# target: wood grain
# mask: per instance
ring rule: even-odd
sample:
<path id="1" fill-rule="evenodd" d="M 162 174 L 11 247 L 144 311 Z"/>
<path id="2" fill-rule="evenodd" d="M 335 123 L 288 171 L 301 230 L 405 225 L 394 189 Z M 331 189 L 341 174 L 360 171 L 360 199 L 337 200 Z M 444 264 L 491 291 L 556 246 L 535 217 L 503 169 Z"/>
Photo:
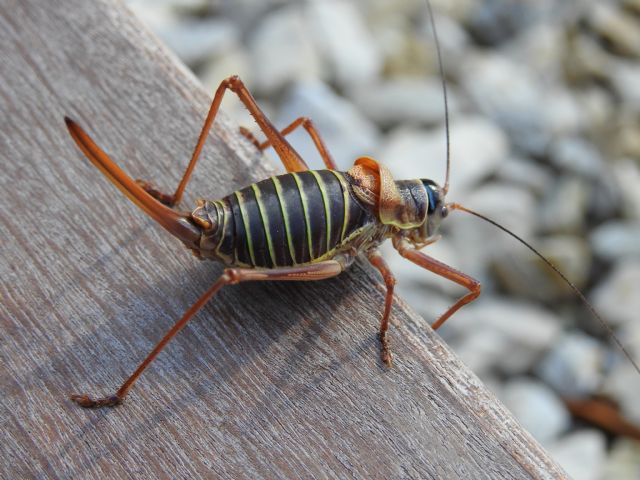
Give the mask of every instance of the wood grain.
<path id="1" fill-rule="evenodd" d="M 399 301 L 392 314 L 401 327 L 390 330 L 396 365 L 389 371 L 380 364 L 376 331 L 384 299 L 377 274 L 360 262 L 339 278 L 314 284 L 247 284 L 224 289 L 158 358 L 121 407 L 98 411 L 79 409 L 67 399 L 72 392 L 111 393 L 189 305 L 203 292 L 222 271 L 219 265 L 198 262 L 124 198 L 82 156 L 65 130 L 63 115 L 73 116 L 128 173 L 174 188 L 192 150 L 210 99 L 194 79 L 119 2 L 9 0 L 0 4 L 0 153 L 2 157 L 2 295 L 1 380 L 2 430 L 0 478 L 300 478 L 557 478 L 565 475 L 476 378 L 455 357 L 423 321 Z M 215 198 L 273 172 L 274 167 L 237 134 L 237 126 L 219 120 L 182 205 L 192 205 L 197 195 Z"/>

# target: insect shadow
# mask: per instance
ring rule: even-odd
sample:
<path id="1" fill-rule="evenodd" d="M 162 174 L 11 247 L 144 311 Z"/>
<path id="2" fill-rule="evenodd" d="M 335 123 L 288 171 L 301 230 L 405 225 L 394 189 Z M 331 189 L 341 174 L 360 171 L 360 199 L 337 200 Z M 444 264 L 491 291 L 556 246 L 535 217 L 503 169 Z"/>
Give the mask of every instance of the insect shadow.
<path id="1" fill-rule="evenodd" d="M 244 399 L 241 408 L 254 418 L 262 417 L 264 403 L 284 409 L 281 389 L 295 390 L 293 397 L 316 388 L 355 359 L 371 359 L 375 349 L 374 334 L 339 351 L 340 342 L 332 341 L 332 333 L 341 326 L 326 304 L 305 305 L 308 298 L 331 297 L 330 308 L 340 309 L 344 304 L 354 279 L 368 283 L 375 274 L 366 267 L 357 265 L 349 273 L 331 281 L 318 283 L 294 284 L 284 282 L 248 283 L 224 290 L 216 301 L 203 308 L 198 317 L 165 354 L 160 356 L 154 369 L 163 372 L 161 376 L 155 376 L 143 389 L 148 392 L 171 391 L 171 409 L 161 408 L 151 410 L 151 414 L 129 415 L 126 410 L 107 411 L 88 417 L 78 411 L 78 419 L 82 421 L 73 437 L 59 447 L 58 454 L 63 458 L 76 450 L 81 442 L 86 450 L 85 442 L 121 419 L 119 411 L 126 416 L 126 436 L 151 437 L 205 398 L 216 397 L 215 412 L 211 412 L 212 421 L 218 423 L 217 428 L 224 429 L 226 409 L 238 407 L 225 402 L 222 392 L 230 390 L 249 366 L 263 361 L 262 371 L 269 375 L 264 388 Z M 87 344 L 103 345 L 116 338 L 122 324 L 130 323 L 132 316 L 138 318 L 134 330 L 145 333 L 151 338 L 164 328 L 165 321 L 170 321 L 171 313 L 164 313 L 159 321 L 157 313 L 148 311 L 148 301 L 140 300 L 85 334 L 49 360 L 39 371 L 31 372 L 35 377 L 57 371 L 64 385 L 65 358 L 73 351 Z M 122 439 L 100 437 L 100 441 L 90 442 L 91 452 L 81 470 L 66 472 L 73 475 L 87 473 L 123 447 Z M 185 291 L 216 276 L 219 272 L 205 264 L 194 264 L 185 270 L 185 275 L 193 284 L 184 286 Z M 111 381 L 111 367 L 96 355 L 87 367 L 102 381 Z M 172 287 L 153 284 L 144 285 L 136 298 L 151 298 Z M 305 384 L 292 385 L 291 378 L 298 378 L 311 362 L 319 367 L 307 373 Z M 112 252 L 100 261 L 108 263 L 119 252 Z M 291 305 L 284 315 L 280 307 L 284 301 Z M 185 375 L 186 366 L 195 366 L 197 370 Z M 385 296 L 379 291 L 376 301 L 383 302 Z M 303 362 L 304 358 L 312 355 L 316 358 Z M 116 369 L 112 376 L 123 374 Z M 318 357 L 322 357 L 324 364 L 317 362 Z"/>

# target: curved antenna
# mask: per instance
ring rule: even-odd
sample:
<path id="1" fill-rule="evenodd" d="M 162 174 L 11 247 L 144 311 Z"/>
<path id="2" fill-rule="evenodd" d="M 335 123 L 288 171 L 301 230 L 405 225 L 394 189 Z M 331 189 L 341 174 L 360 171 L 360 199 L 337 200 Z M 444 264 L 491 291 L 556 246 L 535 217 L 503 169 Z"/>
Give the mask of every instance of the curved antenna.
<path id="1" fill-rule="evenodd" d="M 564 281 L 575 293 L 588 308 L 592 314 L 600 323 L 609 336 L 617 345 L 631 363 L 637 372 L 640 374 L 640 368 L 631 355 L 616 335 L 611 327 L 599 314 L 578 288 L 549 260 L 522 238 L 496 222 L 481 214 L 471 210 L 457 203 L 453 203 L 448 205 L 451 210 L 460 210 L 473 215 L 493 225 L 517 240 L 524 245 L 536 255 L 549 267 L 559 275 Z"/>
<path id="2" fill-rule="evenodd" d="M 447 87 L 440 45 L 431 4 L 429 0 L 426 1 L 431 26 L 433 33 L 437 54 L 440 75 L 444 98 L 445 118 L 446 140 L 446 169 L 445 182 L 442 189 L 444 194 L 446 195 L 449 189 L 450 163 L 450 138 L 449 115 Z"/>

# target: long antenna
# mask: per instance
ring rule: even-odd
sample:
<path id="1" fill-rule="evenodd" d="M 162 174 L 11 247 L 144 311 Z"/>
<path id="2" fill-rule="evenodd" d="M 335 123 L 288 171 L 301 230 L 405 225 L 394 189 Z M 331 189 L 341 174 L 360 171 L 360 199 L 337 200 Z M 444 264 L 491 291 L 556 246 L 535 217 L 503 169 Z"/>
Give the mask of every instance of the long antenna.
<path id="1" fill-rule="evenodd" d="M 443 63 L 441 52 L 440 44 L 435 23 L 433 12 L 430 0 L 426 0 L 428 12 L 435 43 L 441 80 L 444 98 L 445 119 L 446 139 L 446 170 L 445 181 L 442 191 L 446 195 L 449 189 L 450 163 L 450 139 L 449 114 L 447 88 Z"/>
<path id="2" fill-rule="evenodd" d="M 524 245 L 542 260 L 548 266 L 557 273 L 582 301 L 586 305 L 593 315 L 600 323 L 609 336 L 617 345 L 624 354 L 629 360 L 637 372 L 640 374 L 640 368 L 633 358 L 616 335 L 611 327 L 599 314 L 578 288 L 549 260 L 522 238 L 496 222 L 481 214 L 471 210 L 457 203 L 448 204 L 449 210 L 460 210 L 476 216 L 493 225 L 517 240 Z"/>

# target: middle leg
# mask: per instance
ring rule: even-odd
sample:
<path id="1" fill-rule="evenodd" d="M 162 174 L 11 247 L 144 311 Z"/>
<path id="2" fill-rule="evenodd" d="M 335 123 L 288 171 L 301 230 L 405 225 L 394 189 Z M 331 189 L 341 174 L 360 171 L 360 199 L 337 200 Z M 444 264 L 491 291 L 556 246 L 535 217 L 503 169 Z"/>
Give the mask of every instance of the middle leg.
<path id="1" fill-rule="evenodd" d="M 325 144 L 311 119 L 307 117 L 300 117 L 280 132 L 283 137 L 291 133 L 297 128 L 301 126 L 307 131 L 322 158 L 325 165 L 328 169 L 337 170 L 337 167 Z M 255 137 L 248 129 L 241 127 L 239 132 L 246 137 L 261 151 L 267 148 L 271 145 L 271 141 L 268 139 L 261 143 Z"/>
<path id="2" fill-rule="evenodd" d="M 380 326 L 379 335 L 381 346 L 381 360 L 390 367 L 392 360 L 392 355 L 389 346 L 387 334 L 389 323 L 389 319 L 393 301 L 394 288 L 396 280 L 388 265 L 378 250 L 373 250 L 366 255 L 370 262 L 381 274 L 386 286 L 385 307 Z"/>

